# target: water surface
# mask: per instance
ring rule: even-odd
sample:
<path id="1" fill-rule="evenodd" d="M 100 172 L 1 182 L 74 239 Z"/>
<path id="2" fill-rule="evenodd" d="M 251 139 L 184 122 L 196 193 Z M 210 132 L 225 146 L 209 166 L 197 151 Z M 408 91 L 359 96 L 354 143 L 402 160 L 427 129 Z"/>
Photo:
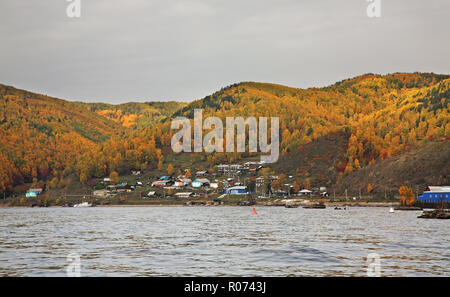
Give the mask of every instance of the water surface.
<path id="1" fill-rule="evenodd" d="M 94 208 L 10 208 L 0 209 L 0 276 L 66 276 L 68 254 L 76 253 L 81 256 L 81 276 L 365 276 L 367 271 L 366 257 L 370 253 L 376 253 L 380 256 L 382 276 L 450 276 L 450 221 L 418 219 L 420 212 L 412 211 L 389 213 L 387 208 L 352 208 L 348 210 L 320 209 L 288 209 L 281 207 L 257 207 L 258 215 L 252 215 L 250 207 L 98 207 Z"/>

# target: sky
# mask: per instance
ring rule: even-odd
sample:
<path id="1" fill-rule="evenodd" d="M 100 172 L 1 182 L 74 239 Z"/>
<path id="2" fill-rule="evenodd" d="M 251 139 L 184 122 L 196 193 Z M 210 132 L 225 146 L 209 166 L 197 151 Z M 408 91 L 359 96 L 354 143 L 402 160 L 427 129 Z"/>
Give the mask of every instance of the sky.
<path id="1" fill-rule="evenodd" d="M 202 98 L 228 85 L 243 81 L 254 81 L 275 83 L 301 88 L 326 86 L 341 80 L 366 73 L 427 72 L 450 74 L 450 0 L 381 0 L 381 17 L 368 17 L 366 8 L 373 3 L 363 0 L 129 0 L 80 0 L 81 16 L 72 18 L 67 15 L 68 0 L 0 0 L 0 83 L 63 99 L 90 102 L 122 103 L 132 101 L 190 101 Z"/>

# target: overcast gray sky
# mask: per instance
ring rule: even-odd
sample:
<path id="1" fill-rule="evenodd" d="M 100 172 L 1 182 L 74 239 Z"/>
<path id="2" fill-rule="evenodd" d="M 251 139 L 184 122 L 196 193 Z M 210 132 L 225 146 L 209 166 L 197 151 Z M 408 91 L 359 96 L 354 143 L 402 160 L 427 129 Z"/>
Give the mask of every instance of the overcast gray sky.
<path id="1" fill-rule="evenodd" d="M 0 0 L 0 83 L 65 99 L 115 103 L 132 101 L 171 100 L 189 101 L 204 97 L 229 84 L 242 81 L 272 82 L 302 88 L 328 85 L 340 80 L 366 73 L 420 72 L 450 73 L 450 0 L 381 0 L 381 18 L 369 18 L 366 13 L 367 0 L 117 0 L 81 0 L 81 18 L 69 18 L 66 14 L 67 0 Z"/>

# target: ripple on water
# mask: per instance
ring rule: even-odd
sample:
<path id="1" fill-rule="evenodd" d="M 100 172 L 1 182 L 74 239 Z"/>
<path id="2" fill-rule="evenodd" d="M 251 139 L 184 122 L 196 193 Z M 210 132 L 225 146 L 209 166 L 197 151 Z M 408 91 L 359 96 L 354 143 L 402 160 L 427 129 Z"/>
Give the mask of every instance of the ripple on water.
<path id="1" fill-rule="evenodd" d="M 271 207 L 259 207 L 257 216 L 251 215 L 251 208 L 245 207 L 132 207 L 91 208 L 89 209 L 55 208 L 45 209 L 0 209 L 0 276 L 54 276 L 65 275 L 68 254 L 77 253 L 81 256 L 82 274 L 92 276 L 138 275 L 144 276 L 249 276 L 366 275 L 366 254 L 374 252 L 380 254 L 382 275 L 408 276 L 450 275 L 450 233 L 447 222 L 431 220 L 418 220 L 415 212 L 399 212 L 391 215 L 386 208 L 353 208 L 344 212 L 337 212 L 331 209 L 317 211 Z"/>

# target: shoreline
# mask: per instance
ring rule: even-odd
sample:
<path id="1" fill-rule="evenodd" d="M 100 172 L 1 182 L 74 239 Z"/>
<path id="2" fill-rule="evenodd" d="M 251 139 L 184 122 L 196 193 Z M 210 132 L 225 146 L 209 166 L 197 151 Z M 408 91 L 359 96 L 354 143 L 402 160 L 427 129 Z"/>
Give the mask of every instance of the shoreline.
<path id="1" fill-rule="evenodd" d="M 240 206 L 236 204 L 205 205 L 187 205 L 183 202 L 184 203 L 172 203 L 162 204 L 164 203 L 156 204 L 151 204 L 147 203 L 141 204 L 108 204 L 104 205 L 100 204 L 91 207 L 221 207 Z M 324 205 L 329 208 L 336 207 L 395 207 L 399 206 L 399 202 L 329 202 Z M 43 206 L 24 206 L 14 205 L 0 204 L 0 208 L 70 208 L 72 207 L 64 206 L 52 205 L 47 207 Z M 258 202 L 253 205 L 245 205 L 251 207 L 285 207 L 285 203 L 263 202 Z M 299 203 L 299 207 L 310 205 L 313 203 L 306 204 L 304 203 Z"/>

